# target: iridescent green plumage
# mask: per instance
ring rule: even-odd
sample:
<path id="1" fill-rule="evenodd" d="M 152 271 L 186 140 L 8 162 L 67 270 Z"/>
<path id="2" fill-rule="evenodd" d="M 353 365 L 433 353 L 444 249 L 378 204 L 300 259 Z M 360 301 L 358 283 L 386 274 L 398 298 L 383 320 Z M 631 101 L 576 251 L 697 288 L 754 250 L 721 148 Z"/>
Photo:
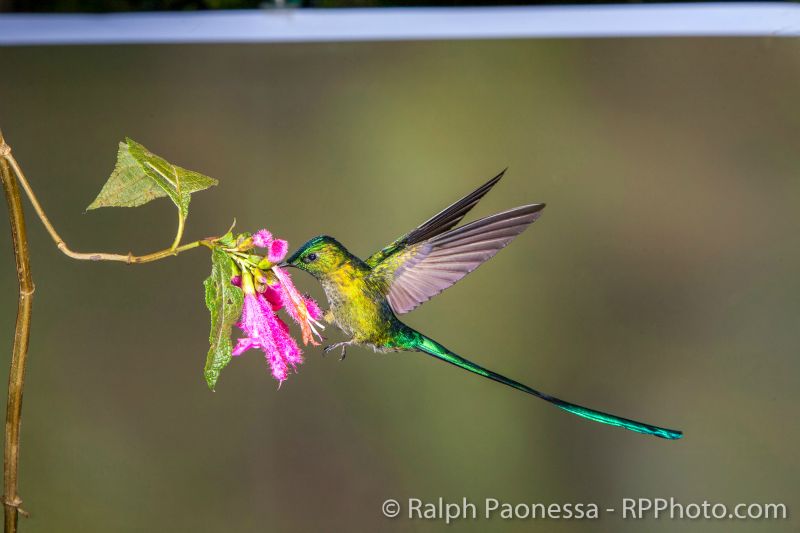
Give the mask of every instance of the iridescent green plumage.
<path id="1" fill-rule="evenodd" d="M 518 207 L 453 229 L 465 215 L 502 177 L 502 173 L 421 225 L 363 261 L 352 254 L 332 237 L 322 236 L 309 240 L 286 263 L 310 273 L 321 282 L 330 306 L 326 318 L 340 328 L 351 340 L 327 348 L 342 347 L 343 351 L 350 344 L 368 345 L 377 351 L 420 351 L 474 373 L 543 399 L 564 410 L 590 420 L 668 439 L 682 438 L 681 432 L 623 418 L 570 403 L 543 393 L 468 361 L 400 321 L 396 315 L 408 312 L 458 281 L 498 252 L 540 216 L 544 203 Z"/>

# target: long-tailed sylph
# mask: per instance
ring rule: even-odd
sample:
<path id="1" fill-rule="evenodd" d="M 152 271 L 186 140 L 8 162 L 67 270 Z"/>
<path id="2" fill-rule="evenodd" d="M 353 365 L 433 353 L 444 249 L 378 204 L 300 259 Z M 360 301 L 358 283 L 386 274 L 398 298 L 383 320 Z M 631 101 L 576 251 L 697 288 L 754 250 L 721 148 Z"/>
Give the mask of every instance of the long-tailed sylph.
<path id="1" fill-rule="evenodd" d="M 356 257 L 334 238 L 327 236 L 315 237 L 304 244 L 283 264 L 304 270 L 320 281 L 330 305 L 324 317 L 343 331 L 351 340 L 325 347 L 326 352 L 341 346 L 343 353 L 348 345 L 365 345 L 381 352 L 416 351 L 422 352 L 466 370 L 545 400 L 563 410 L 591 420 L 667 439 L 680 439 L 683 433 L 583 407 L 546 394 L 480 366 L 452 352 L 437 342 L 401 322 L 397 316 L 408 312 L 454 284 L 493 256 L 537 219 L 545 208 L 545 204 L 532 204 L 514 208 L 455 228 L 467 212 L 502 178 L 500 174 L 365 260 Z"/>

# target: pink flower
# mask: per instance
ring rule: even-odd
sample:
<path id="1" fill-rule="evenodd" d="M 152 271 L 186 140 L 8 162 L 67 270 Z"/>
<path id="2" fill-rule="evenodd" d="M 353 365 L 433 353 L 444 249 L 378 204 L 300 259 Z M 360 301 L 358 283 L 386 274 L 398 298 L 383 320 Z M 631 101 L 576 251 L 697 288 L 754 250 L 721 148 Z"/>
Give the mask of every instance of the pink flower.
<path id="1" fill-rule="evenodd" d="M 275 264 L 281 262 L 285 257 L 288 251 L 288 242 L 284 240 L 280 239 L 274 239 L 270 244 L 268 248 L 268 259 L 271 263 Z"/>
<path id="2" fill-rule="evenodd" d="M 303 297 L 296 288 L 293 283 L 290 275 L 281 268 L 275 266 L 271 268 L 279 282 L 282 289 L 283 302 L 284 308 L 291 318 L 301 327 L 303 344 L 320 345 L 316 341 L 314 337 L 322 338 L 321 334 L 317 331 L 317 328 L 324 329 L 324 327 L 319 321 L 322 314 L 317 304 L 310 298 Z"/>
<path id="3" fill-rule="evenodd" d="M 294 340 L 289 334 L 288 326 L 277 316 L 270 301 L 263 295 L 255 292 L 250 275 L 242 275 L 242 281 L 244 292 L 244 302 L 241 319 L 238 325 L 246 336 L 239 339 L 231 354 L 237 356 L 252 348 L 260 349 L 264 352 L 271 369 L 273 377 L 281 383 L 287 379 L 289 370 L 296 371 L 296 367 L 303 362 L 302 352 Z"/>
<path id="4" fill-rule="evenodd" d="M 287 379 L 290 370 L 295 371 L 303 361 L 302 352 L 295 340 L 291 337 L 288 326 L 276 313 L 282 309 L 301 327 L 303 343 L 318 345 L 314 337 L 322 338 L 318 330 L 325 328 L 319 321 L 322 317 L 322 312 L 316 302 L 309 297 L 300 295 L 288 274 L 275 265 L 284 259 L 288 250 L 288 243 L 281 239 L 274 239 L 269 231 L 263 229 L 252 235 L 252 245 L 267 250 L 267 259 L 270 264 L 262 265 L 263 260 L 257 255 L 255 260 L 238 258 L 241 268 L 241 275 L 232 276 L 231 283 L 242 288 L 245 296 L 241 316 L 238 326 L 246 336 L 239 338 L 231 354 L 237 356 L 250 349 L 259 349 L 263 351 L 270 366 L 273 377 L 281 383 Z"/>
<path id="5" fill-rule="evenodd" d="M 253 244 L 257 247 L 267 249 L 267 257 L 270 262 L 274 264 L 281 262 L 285 257 L 288 251 L 288 242 L 282 239 L 274 239 L 271 233 L 265 229 L 261 229 L 252 236 Z"/>
<path id="6" fill-rule="evenodd" d="M 273 240 L 272 234 L 266 229 L 262 229 L 252 235 L 253 244 L 260 248 L 267 248 Z"/>
<path id="7" fill-rule="evenodd" d="M 264 296 L 271 306 L 273 311 L 278 312 L 283 306 L 283 295 L 281 289 L 279 285 L 275 286 L 270 285 L 266 285 Z"/>

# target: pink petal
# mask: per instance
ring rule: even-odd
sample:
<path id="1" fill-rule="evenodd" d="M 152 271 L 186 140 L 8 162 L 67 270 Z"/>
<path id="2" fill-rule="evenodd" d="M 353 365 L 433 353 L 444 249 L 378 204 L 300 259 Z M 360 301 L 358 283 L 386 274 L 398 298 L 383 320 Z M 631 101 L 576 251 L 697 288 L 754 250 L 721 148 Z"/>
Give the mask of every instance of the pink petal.
<path id="1" fill-rule="evenodd" d="M 265 298 L 270 304 L 273 311 L 278 311 L 284 306 L 282 293 L 279 286 L 273 286 L 267 285 L 264 293 L 263 294 Z"/>
<path id="2" fill-rule="evenodd" d="M 276 320 L 278 324 L 278 328 L 274 329 L 276 345 L 287 363 L 296 371 L 296 366 L 303 363 L 302 352 L 293 338 L 289 334 L 289 329 L 287 324 L 276 315 Z"/>
<path id="3" fill-rule="evenodd" d="M 304 300 L 309 314 L 313 319 L 318 320 L 322 319 L 323 313 L 315 300 L 309 297 L 305 297 Z"/>
<path id="4" fill-rule="evenodd" d="M 288 375 L 288 366 L 285 360 L 276 352 L 266 353 L 266 357 L 271 369 L 271 372 L 274 378 L 281 383 L 287 379 Z"/>
<path id="5" fill-rule="evenodd" d="M 239 326 L 248 337 L 257 338 L 263 336 L 264 332 L 268 327 L 258 297 L 254 294 L 250 294 L 246 293 L 245 295 L 242 313 Z"/>
<path id="6" fill-rule="evenodd" d="M 269 246 L 268 256 L 268 260 L 273 264 L 281 262 L 285 257 L 288 251 L 288 242 L 284 240 L 280 239 L 274 239 Z"/>
<path id="7" fill-rule="evenodd" d="M 252 235 L 253 243 L 254 245 L 260 248 L 269 248 L 273 240 L 272 234 L 266 229 L 262 229 Z"/>
<path id="8" fill-rule="evenodd" d="M 273 270 L 280 283 L 280 287 L 285 308 L 285 310 L 296 323 L 300 324 L 302 319 L 297 309 L 297 301 L 302 299 L 302 297 L 295 287 L 291 275 L 283 269 L 275 266 Z"/>
<path id="9" fill-rule="evenodd" d="M 277 319 L 279 323 L 281 330 L 287 335 L 291 334 L 290 333 L 289 326 L 279 317 Z"/>
<path id="10" fill-rule="evenodd" d="M 251 348 L 258 348 L 259 346 L 255 340 L 248 337 L 245 337 L 238 339 L 237 344 L 232 351 L 232 356 L 239 356 L 244 352 Z"/>
<path id="11" fill-rule="evenodd" d="M 314 331 L 311 326 L 308 318 L 310 314 L 306 308 L 304 299 L 297 290 L 293 283 L 290 275 L 282 269 L 278 267 L 273 267 L 273 271 L 278 279 L 283 290 L 285 309 L 291 318 L 301 327 L 303 344 L 307 344 L 320 345 L 314 338 Z"/>
<path id="12" fill-rule="evenodd" d="M 296 366 L 303 363 L 302 352 L 295 341 L 290 335 L 288 325 L 272 311 L 271 303 L 264 297 L 260 295 L 259 301 L 268 324 L 272 342 L 266 349 L 262 346 L 273 371 L 273 376 L 280 381 L 286 380 L 285 374 L 290 366 L 296 371 Z M 284 376 L 282 380 L 279 376 Z"/>
<path id="13" fill-rule="evenodd" d="M 237 275 L 236 275 L 231 278 L 231 284 L 235 286 L 240 287 L 242 282 L 241 276 Z"/>

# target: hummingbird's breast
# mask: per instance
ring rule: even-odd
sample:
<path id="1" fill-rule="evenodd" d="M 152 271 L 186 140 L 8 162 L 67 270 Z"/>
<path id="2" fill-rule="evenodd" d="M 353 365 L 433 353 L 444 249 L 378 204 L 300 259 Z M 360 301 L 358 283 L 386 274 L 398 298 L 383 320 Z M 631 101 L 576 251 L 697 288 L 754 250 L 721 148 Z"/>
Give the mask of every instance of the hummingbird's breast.
<path id="1" fill-rule="evenodd" d="M 329 273 L 320 281 L 327 298 L 336 326 L 358 343 L 366 344 L 381 345 L 389 334 L 394 316 L 382 291 L 371 283 L 369 277 L 369 266 L 347 262 L 334 271 Z"/>

